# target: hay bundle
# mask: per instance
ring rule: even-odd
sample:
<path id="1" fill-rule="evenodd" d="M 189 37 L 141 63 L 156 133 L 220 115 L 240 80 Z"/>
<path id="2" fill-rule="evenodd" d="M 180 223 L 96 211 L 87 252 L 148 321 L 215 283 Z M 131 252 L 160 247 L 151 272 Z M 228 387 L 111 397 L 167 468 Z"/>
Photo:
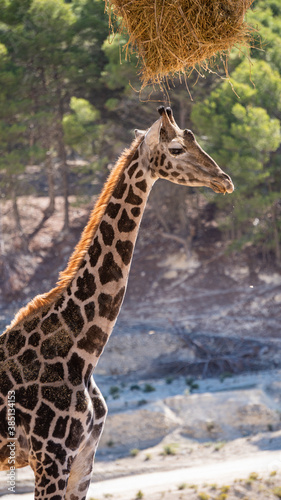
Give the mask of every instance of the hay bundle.
<path id="1" fill-rule="evenodd" d="M 223 53 L 238 44 L 247 44 L 250 31 L 249 27 L 244 21 L 244 17 L 253 0 L 105 0 L 109 11 L 113 11 L 115 16 L 122 19 L 121 27 L 129 33 L 129 39 L 126 48 L 137 52 L 142 66 L 142 79 L 144 83 L 153 82 L 161 83 L 164 77 L 189 70 L 199 64 L 208 67 L 208 61 L 218 52 Z"/>

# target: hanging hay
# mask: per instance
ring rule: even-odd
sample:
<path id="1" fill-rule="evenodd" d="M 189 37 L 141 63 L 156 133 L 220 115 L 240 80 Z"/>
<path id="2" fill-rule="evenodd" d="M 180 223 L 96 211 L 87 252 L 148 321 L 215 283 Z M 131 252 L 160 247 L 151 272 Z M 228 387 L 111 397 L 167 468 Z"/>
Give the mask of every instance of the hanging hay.
<path id="1" fill-rule="evenodd" d="M 166 77 L 189 71 L 197 65 L 207 68 L 210 61 L 217 53 L 226 54 L 234 45 L 247 45 L 250 34 L 250 28 L 244 21 L 246 11 L 254 0 L 113 0 L 105 0 L 110 16 L 110 21 L 112 25 L 111 11 L 119 21 L 121 17 L 121 30 L 126 30 L 129 34 L 129 40 L 125 47 L 127 56 L 129 50 L 137 52 L 141 65 L 142 81 L 145 86 L 148 82 L 159 83 Z"/>

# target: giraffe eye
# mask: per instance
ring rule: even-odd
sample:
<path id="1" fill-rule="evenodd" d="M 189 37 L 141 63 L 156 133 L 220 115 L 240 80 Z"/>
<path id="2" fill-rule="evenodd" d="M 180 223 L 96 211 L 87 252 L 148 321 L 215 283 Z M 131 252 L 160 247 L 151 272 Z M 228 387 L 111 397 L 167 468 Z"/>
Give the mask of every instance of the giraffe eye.
<path id="1" fill-rule="evenodd" d="M 182 148 L 169 148 L 169 152 L 173 155 L 176 156 L 181 154 L 184 153 L 184 149 Z"/>

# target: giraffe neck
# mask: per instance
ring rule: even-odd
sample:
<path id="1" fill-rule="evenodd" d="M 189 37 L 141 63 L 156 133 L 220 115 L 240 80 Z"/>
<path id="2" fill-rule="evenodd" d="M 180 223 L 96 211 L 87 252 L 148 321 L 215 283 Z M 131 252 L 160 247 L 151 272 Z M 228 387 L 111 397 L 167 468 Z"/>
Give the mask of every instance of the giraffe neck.
<path id="1" fill-rule="evenodd" d="M 78 270 L 71 283 L 51 309 L 55 309 L 75 340 L 73 348 L 78 352 L 80 357 L 85 358 L 94 366 L 102 352 L 116 321 L 124 297 L 135 244 L 146 202 L 154 181 L 149 171 L 149 162 L 140 158 L 140 145 L 130 162 L 123 170 L 114 188 L 87 252 Z M 48 317 L 55 313 L 48 311 Z"/>

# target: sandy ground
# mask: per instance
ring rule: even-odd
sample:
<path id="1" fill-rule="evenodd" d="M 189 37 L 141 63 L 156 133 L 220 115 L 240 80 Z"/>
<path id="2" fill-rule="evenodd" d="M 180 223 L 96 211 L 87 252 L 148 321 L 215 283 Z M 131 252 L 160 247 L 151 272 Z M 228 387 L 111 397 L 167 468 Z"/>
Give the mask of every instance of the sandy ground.
<path id="1" fill-rule="evenodd" d="M 118 500 L 131 500 L 137 498 L 146 498 L 151 500 L 159 498 L 190 498 L 191 494 L 198 495 L 193 498 L 199 498 L 198 491 L 207 489 L 216 490 L 229 488 L 231 483 L 240 483 L 240 490 L 243 483 L 250 485 L 249 477 L 253 477 L 258 482 L 260 494 L 256 497 L 255 492 L 251 487 L 252 498 L 266 498 L 262 496 L 261 485 L 271 477 L 276 479 L 270 486 L 271 493 L 281 482 L 281 455 L 280 451 L 266 451 L 248 455 L 238 459 L 231 459 L 217 463 L 211 463 L 165 471 L 134 475 L 101 481 L 92 483 L 89 489 L 87 498 L 94 500 L 103 500 L 107 498 L 112 498 Z M 1 500 L 33 500 L 33 492 L 24 494 L 3 495 Z M 260 481 L 263 476 L 265 481 Z M 267 490 L 263 490 L 264 496 Z"/>
<path id="2" fill-rule="evenodd" d="M 100 445 L 94 469 L 93 479 L 87 498 L 94 500 L 104 500 L 108 498 L 119 500 L 132 500 L 140 498 L 155 500 L 165 498 L 169 500 L 189 499 L 201 500 L 200 491 L 203 499 L 228 500 L 239 498 L 251 500 L 281 498 L 275 494 L 281 486 L 281 431 L 279 423 L 275 428 L 258 431 L 263 414 L 259 413 L 258 426 L 254 426 L 251 433 L 237 437 L 237 430 L 234 424 L 225 439 L 219 438 L 200 439 L 186 435 L 181 426 L 163 437 L 157 444 L 149 448 L 133 449 L 129 447 L 120 454 L 120 447 Z M 207 395 L 221 398 L 212 400 L 217 423 L 222 416 L 226 406 L 219 407 L 218 401 L 230 396 L 240 403 L 245 397 L 245 390 L 249 403 L 255 397 L 257 390 L 266 390 L 268 408 L 273 404 L 277 413 L 281 415 L 280 409 L 280 382 L 281 372 L 277 370 L 236 376 L 222 380 L 214 378 L 199 381 L 197 393 L 188 395 L 189 406 L 196 400 L 196 415 L 206 418 L 208 409 L 204 402 Z M 0 472 L 0 495 L 3 500 L 33 500 L 34 478 L 30 467 L 17 470 L 16 481 L 16 494 L 7 495 L 7 472 Z M 110 431 L 116 416 L 132 412 L 136 401 L 138 391 L 130 391 L 130 385 L 120 387 L 120 397 L 116 399 L 109 398 L 109 392 L 112 381 L 110 378 L 103 388 L 108 395 L 109 414 L 107 424 Z M 174 396 L 178 397 L 186 391 L 185 378 L 180 378 L 169 384 L 162 380 L 154 381 L 154 391 L 145 395 L 151 403 L 159 401 L 166 402 Z M 226 497 L 220 496 L 226 494 L 222 492 L 226 485 L 229 489 Z M 98 384 L 103 384 L 106 380 L 101 377 Z M 254 481 L 248 479 L 254 473 Z M 250 495 L 246 492 L 250 489 Z"/>
<path id="3" fill-rule="evenodd" d="M 254 471 L 260 475 L 267 474 L 270 469 L 279 463 L 281 473 L 281 453 L 279 452 L 261 452 L 244 458 L 229 460 L 222 463 L 212 463 L 195 467 L 187 467 L 175 470 L 154 473 L 115 479 L 92 484 L 89 490 L 89 497 L 93 496 L 98 499 L 106 498 L 108 495 L 112 495 L 114 499 L 130 500 L 136 497 L 138 491 L 142 491 L 145 498 L 154 498 L 157 494 L 169 491 L 171 496 L 178 491 L 180 485 L 185 484 L 202 486 L 207 483 L 211 484 L 216 483 L 219 487 L 232 482 L 237 478 L 241 478 L 245 479 Z"/>
<path id="4" fill-rule="evenodd" d="M 184 377 L 168 385 L 164 378 L 153 382 L 155 390 L 151 393 L 133 392 L 129 386 L 137 380 L 139 386 L 138 374 L 150 373 L 150 367 L 159 369 L 158 358 L 167 362 L 164 367 L 170 375 L 170 361 L 185 365 L 191 362 L 192 349 L 187 349 L 171 320 L 179 318 L 179 325 L 192 339 L 201 332 L 211 337 L 218 334 L 230 340 L 260 339 L 267 345 L 248 346 L 249 355 L 241 359 L 241 371 L 247 369 L 248 359 L 257 361 L 260 367 L 264 365 L 269 369 L 280 367 L 280 326 L 281 276 L 274 271 L 268 276 L 259 268 L 254 282 L 248 268 L 240 262 L 229 271 L 229 266 L 206 260 L 197 267 L 198 262 L 183 257 L 181 250 L 173 241 L 169 241 L 169 254 L 173 254 L 169 261 L 164 260 L 167 250 L 161 239 L 155 252 L 154 240 L 148 239 L 145 219 L 135 254 L 127 295 L 115 333 L 98 367 L 98 384 L 108 399 L 109 413 L 113 418 L 123 411 L 124 401 L 127 405 L 126 410 L 135 411 L 140 400 L 145 398 L 148 404 L 183 394 L 187 389 Z M 95 466 L 93 480 L 87 498 L 94 500 L 133 500 L 139 498 L 154 500 L 186 500 L 278 499 L 281 485 L 281 431 L 273 427 L 274 431 L 255 432 L 239 438 L 230 435 L 225 442 L 189 439 L 178 433 L 168 435 L 154 447 L 140 450 L 133 458 L 128 447 L 126 457 L 120 458 L 115 449 L 100 448 Z M 24 292 L 9 309 L 0 310 L 0 322 L 6 326 L 22 302 L 31 299 L 36 292 L 46 291 L 54 284 L 57 274 L 53 264 L 55 258 L 63 269 L 74 245 L 74 237 L 66 242 L 60 240 L 61 214 L 56 213 L 32 239 L 32 256 L 23 256 L 19 267 L 10 275 L 17 296 L 23 288 Z M 261 371 L 246 377 L 244 373 L 237 377 L 227 378 L 223 383 L 218 379 L 206 379 L 199 382 L 199 388 L 192 398 L 200 400 L 199 394 L 216 393 L 218 402 L 220 392 L 229 391 L 239 400 L 239 392 L 254 389 L 259 385 L 270 399 L 273 411 L 279 411 L 281 402 L 280 373 L 270 374 Z M 6 473 L 0 473 L 0 495 L 3 500 L 31 500 L 34 481 L 31 469 L 27 468 L 17 471 L 17 494 L 6 495 Z M 70 214 L 77 223 L 77 239 L 80 229 L 80 218 L 84 220 L 86 211 L 73 207 Z M 30 212 L 26 212 L 26 229 L 30 234 L 34 229 L 34 222 L 30 216 Z M 120 399 L 110 399 L 110 387 L 119 385 Z M 133 380 L 124 387 L 120 383 L 136 369 L 136 359 L 139 364 Z M 225 415 L 215 404 L 216 422 Z M 33 210 L 39 224 L 41 216 L 36 201 Z M 175 455 L 163 454 L 166 445 L 170 447 Z M 203 247 L 196 247 L 197 253 L 202 257 Z M 204 408 L 198 406 L 197 415 L 202 415 Z M 206 337 L 198 339 L 205 347 Z M 128 366 L 128 359 L 132 360 L 132 366 Z M 245 346 L 238 343 L 240 350 Z M 23 203 L 24 208 L 31 203 Z"/>

